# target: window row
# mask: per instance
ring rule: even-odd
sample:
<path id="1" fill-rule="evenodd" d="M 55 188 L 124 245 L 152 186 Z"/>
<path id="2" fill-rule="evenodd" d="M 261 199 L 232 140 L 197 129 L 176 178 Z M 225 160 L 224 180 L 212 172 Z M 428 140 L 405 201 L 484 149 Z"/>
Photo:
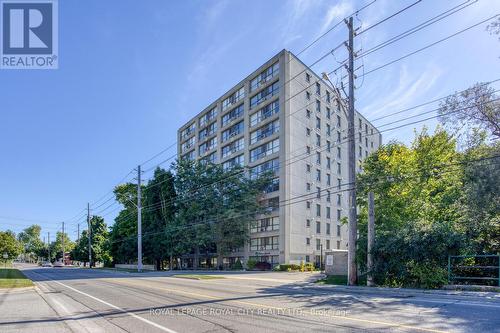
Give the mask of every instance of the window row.
<path id="1" fill-rule="evenodd" d="M 279 217 L 269 217 L 267 218 L 261 219 L 256 221 L 252 223 L 250 228 L 250 232 L 254 233 L 259 232 L 274 231 L 279 230 Z"/>
<path id="2" fill-rule="evenodd" d="M 263 85 L 268 82 L 273 78 L 278 75 L 279 71 L 279 62 L 276 62 L 276 63 L 269 67 L 258 75 L 257 77 L 250 81 L 250 91 L 252 92 L 259 88 Z"/>
<path id="3" fill-rule="evenodd" d="M 261 250 L 275 250 L 279 249 L 279 236 L 273 236 L 271 237 L 254 238 L 250 240 L 250 250 L 254 251 Z"/>

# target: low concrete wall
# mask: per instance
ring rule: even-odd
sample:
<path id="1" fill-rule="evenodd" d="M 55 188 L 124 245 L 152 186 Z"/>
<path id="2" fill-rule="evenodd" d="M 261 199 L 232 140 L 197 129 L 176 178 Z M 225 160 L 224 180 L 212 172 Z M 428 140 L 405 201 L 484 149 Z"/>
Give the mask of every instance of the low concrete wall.
<path id="1" fill-rule="evenodd" d="M 137 265 L 135 264 L 115 264 L 115 268 L 128 269 L 137 269 Z M 155 270 L 155 266 L 153 265 L 143 265 L 143 270 L 149 270 L 153 271 Z"/>
<path id="2" fill-rule="evenodd" d="M 325 273 L 328 275 L 347 275 L 348 261 L 347 250 L 333 250 L 325 252 Z"/>

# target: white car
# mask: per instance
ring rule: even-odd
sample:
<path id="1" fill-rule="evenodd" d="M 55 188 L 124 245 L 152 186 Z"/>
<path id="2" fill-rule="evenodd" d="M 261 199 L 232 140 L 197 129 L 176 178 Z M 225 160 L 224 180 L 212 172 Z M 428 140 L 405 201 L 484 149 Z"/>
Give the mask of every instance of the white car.
<path id="1" fill-rule="evenodd" d="M 53 265 L 53 267 L 64 267 L 64 264 L 62 262 L 56 261 Z"/>
<path id="2" fill-rule="evenodd" d="M 43 262 L 42 265 L 42 267 L 51 267 L 53 266 L 51 262 L 45 261 L 47 262 Z"/>

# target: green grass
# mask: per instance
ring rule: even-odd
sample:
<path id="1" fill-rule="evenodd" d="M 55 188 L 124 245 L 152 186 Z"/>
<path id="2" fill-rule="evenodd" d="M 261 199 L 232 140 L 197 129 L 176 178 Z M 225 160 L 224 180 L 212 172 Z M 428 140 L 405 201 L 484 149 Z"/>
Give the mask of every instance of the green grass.
<path id="1" fill-rule="evenodd" d="M 343 275 L 333 275 L 332 276 L 328 276 L 325 278 L 317 281 L 315 282 L 319 284 L 336 285 L 346 285 L 347 283 L 347 276 Z"/>
<path id="2" fill-rule="evenodd" d="M 23 273 L 16 269 L 5 269 L 1 268 L 0 271 L 0 288 L 17 288 L 33 286 L 32 280 L 27 279 Z"/>
<path id="3" fill-rule="evenodd" d="M 190 279 L 199 280 L 206 280 L 219 279 L 223 279 L 226 277 L 220 276 L 206 275 L 202 275 L 184 274 L 181 274 L 177 275 L 173 275 L 173 277 L 180 278 Z"/>

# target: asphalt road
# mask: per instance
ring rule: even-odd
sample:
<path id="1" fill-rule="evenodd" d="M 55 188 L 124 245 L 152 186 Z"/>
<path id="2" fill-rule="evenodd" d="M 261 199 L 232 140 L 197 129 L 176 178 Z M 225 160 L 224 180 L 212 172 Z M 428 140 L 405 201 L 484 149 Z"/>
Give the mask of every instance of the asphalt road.
<path id="1" fill-rule="evenodd" d="M 195 280 L 173 277 L 167 273 L 147 274 L 132 274 L 93 270 L 62 268 L 34 268 L 24 268 L 25 274 L 35 281 L 36 287 L 31 289 L 0 291 L 0 332 L 199 332 L 445 332 L 500 332 L 500 299 L 496 297 L 487 297 L 390 293 L 378 291 L 333 290 L 329 288 L 313 287 L 309 281 L 311 274 L 269 273 L 225 274 L 223 279 L 205 280 Z"/>

